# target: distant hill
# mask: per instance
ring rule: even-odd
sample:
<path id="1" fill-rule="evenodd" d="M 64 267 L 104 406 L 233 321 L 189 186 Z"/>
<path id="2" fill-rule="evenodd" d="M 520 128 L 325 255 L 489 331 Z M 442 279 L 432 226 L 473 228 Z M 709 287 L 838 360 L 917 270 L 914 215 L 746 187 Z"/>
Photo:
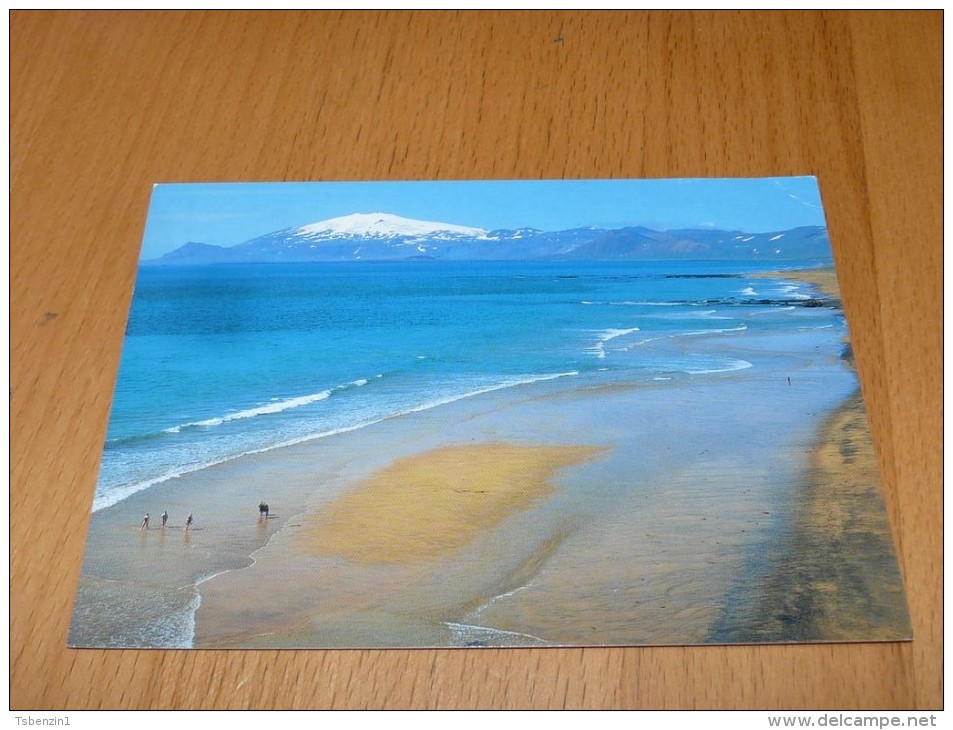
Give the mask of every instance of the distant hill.
<path id="1" fill-rule="evenodd" d="M 227 248 L 192 241 L 156 259 L 141 262 L 145 265 L 195 265 L 219 263 L 247 263 L 429 260 L 575 260 L 604 261 L 677 260 L 746 260 L 777 261 L 828 258 L 832 257 L 827 229 L 819 226 L 764 233 L 701 229 L 657 231 L 642 227 L 611 229 L 585 228 L 548 232 L 530 228 L 491 231 L 445 223 L 415 220 L 384 213 L 374 213 L 343 216 L 270 233 Z"/>
<path id="2" fill-rule="evenodd" d="M 232 249 L 198 242 L 189 242 L 153 261 L 155 263 L 178 264 L 196 264 L 223 263 L 233 261 Z"/>

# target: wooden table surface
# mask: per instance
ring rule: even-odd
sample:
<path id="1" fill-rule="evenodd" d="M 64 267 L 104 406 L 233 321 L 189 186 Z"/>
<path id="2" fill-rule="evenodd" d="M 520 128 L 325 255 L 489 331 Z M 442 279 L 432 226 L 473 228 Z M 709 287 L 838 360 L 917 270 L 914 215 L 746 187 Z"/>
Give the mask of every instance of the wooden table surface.
<path id="1" fill-rule="evenodd" d="M 942 13 L 446 12 L 16 12 L 11 13 L 11 413 L 11 705 L 12 709 L 153 708 L 938 708 L 942 706 L 942 226 Z M 678 648 L 358 651 L 200 651 L 68 650 L 65 642 L 151 186 L 154 182 L 221 181 L 775 176 L 819 176 L 913 619 L 913 643 Z"/>

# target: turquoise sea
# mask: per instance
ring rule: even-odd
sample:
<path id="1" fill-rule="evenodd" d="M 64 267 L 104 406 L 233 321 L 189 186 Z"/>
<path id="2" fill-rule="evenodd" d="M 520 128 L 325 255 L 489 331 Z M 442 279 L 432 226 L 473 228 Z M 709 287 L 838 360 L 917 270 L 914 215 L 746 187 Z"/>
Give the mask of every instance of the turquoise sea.
<path id="1" fill-rule="evenodd" d="M 783 352 L 749 358 L 742 354 L 745 338 L 791 333 L 802 351 L 807 336 L 828 352 L 836 350 L 847 329 L 840 309 L 824 305 L 809 284 L 748 276 L 769 265 L 740 262 L 579 263 L 575 262 L 412 262 L 380 263 L 239 264 L 184 267 L 143 266 L 139 270 L 93 508 L 98 510 L 177 476 L 250 453 L 361 428 L 396 416 L 431 409 L 479 394 L 555 379 L 566 386 L 643 382 L 658 385 L 750 369 L 752 388 L 757 388 L 757 372 L 783 366 Z M 791 269 L 831 265 L 833 261 L 786 262 Z"/>

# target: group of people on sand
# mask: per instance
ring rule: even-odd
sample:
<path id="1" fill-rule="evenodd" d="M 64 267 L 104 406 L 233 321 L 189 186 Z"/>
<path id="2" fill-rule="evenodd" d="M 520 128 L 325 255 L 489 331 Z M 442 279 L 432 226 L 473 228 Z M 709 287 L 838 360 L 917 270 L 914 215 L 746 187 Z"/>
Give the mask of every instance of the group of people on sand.
<path id="1" fill-rule="evenodd" d="M 148 512 L 144 514 L 139 530 L 149 530 L 150 516 Z M 185 521 L 185 525 L 184 527 L 185 531 L 189 531 L 193 523 L 193 514 L 190 512 Z M 167 527 L 168 515 L 167 511 L 163 511 L 161 515 L 161 528 L 163 529 Z"/>
<path id="2" fill-rule="evenodd" d="M 268 519 L 270 515 L 270 508 L 268 504 L 262 501 L 259 506 L 260 519 Z M 140 525 L 140 530 L 150 530 L 150 514 L 145 512 Z M 188 532 L 191 528 L 193 523 L 193 514 L 190 512 L 185 521 L 184 529 Z M 161 529 L 167 528 L 168 515 L 167 511 L 163 511 L 161 515 Z"/>

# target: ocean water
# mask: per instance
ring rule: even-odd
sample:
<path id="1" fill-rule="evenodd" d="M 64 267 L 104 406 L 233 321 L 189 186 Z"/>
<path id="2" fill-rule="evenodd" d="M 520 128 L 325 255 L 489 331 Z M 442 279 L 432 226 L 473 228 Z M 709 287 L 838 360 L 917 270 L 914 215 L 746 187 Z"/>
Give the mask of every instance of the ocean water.
<path id="1" fill-rule="evenodd" d="M 780 333 L 815 333 L 829 346 L 847 333 L 842 314 L 832 307 L 802 306 L 818 294 L 808 284 L 748 276 L 764 265 L 733 262 L 572 263 L 566 262 L 381 263 L 230 265 L 194 267 L 141 267 L 137 281 L 93 507 L 94 512 L 168 479 L 246 454 L 347 431 L 491 391 L 552 379 L 566 385 L 680 381 L 755 367 L 724 343 Z M 788 262 L 789 269 L 831 265 L 829 261 Z"/>

